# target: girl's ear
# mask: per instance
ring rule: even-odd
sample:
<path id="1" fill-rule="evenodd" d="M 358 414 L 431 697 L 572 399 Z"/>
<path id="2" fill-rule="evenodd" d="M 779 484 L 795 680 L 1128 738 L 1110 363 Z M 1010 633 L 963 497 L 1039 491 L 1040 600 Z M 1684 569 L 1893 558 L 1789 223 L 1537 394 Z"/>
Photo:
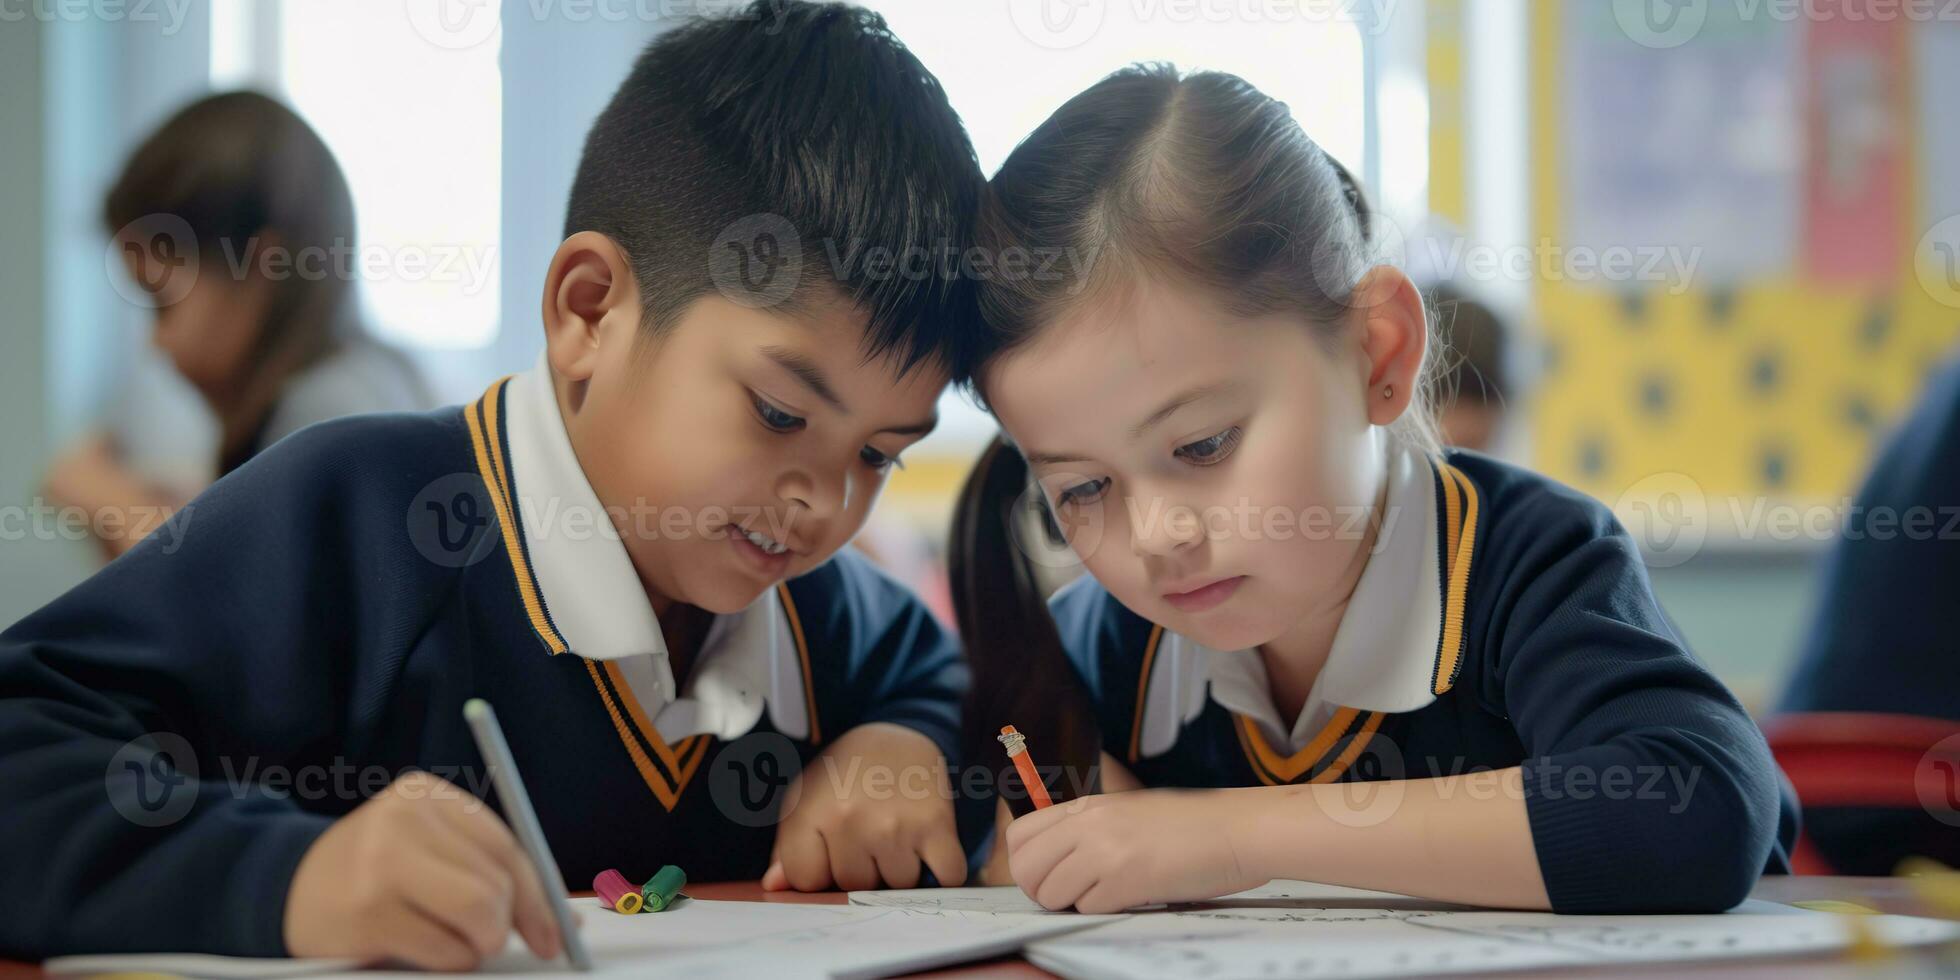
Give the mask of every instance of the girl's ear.
<path id="1" fill-rule="evenodd" d="M 1399 270 L 1386 265 L 1374 267 L 1362 277 L 1350 302 L 1361 319 L 1361 340 L 1364 357 L 1364 388 L 1368 418 L 1373 425 L 1389 426 L 1409 408 L 1418 384 L 1428 339 L 1427 317 L 1420 294 L 1412 282 Z"/>
<path id="2" fill-rule="evenodd" d="M 606 333 L 625 331 L 623 339 L 630 340 L 638 326 L 641 309 L 635 280 L 625 253 L 612 239 L 596 231 L 579 231 L 560 244 L 548 268 L 543 299 L 543 321 L 547 337 L 547 357 L 556 376 L 575 385 L 590 380 L 600 364 L 601 341 Z"/>

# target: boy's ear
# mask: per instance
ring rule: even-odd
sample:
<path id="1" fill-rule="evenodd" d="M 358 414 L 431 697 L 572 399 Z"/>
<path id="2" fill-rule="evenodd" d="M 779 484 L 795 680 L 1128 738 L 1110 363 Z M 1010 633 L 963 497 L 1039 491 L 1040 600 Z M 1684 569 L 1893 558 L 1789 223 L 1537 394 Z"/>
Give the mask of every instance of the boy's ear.
<path id="1" fill-rule="evenodd" d="M 610 237 L 595 231 L 581 231 L 566 239 L 557 249 L 547 271 L 542 311 L 547 343 L 547 357 L 555 374 L 573 384 L 589 380 L 599 365 L 602 344 L 631 341 L 639 323 L 641 311 L 636 282 L 625 253 Z"/>
<path id="2" fill-rule="evenodd" d="M 1412 402 L 1428 340 L 1427 317 L 1420 294 L 1409 278 L 1393 266 L 1376 266 L 1363 276 L 1350 301 L 1361 320 L 1361 340 L 1365 367 L 1364 391 L 1370 423 L 1385 426 L 1399 418 Z"/>

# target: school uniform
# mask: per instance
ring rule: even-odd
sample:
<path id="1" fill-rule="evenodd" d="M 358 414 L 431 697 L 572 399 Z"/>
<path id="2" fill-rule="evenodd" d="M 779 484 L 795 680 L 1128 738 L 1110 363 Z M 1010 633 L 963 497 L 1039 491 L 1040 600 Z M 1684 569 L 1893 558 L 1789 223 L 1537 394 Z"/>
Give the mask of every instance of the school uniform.
<path id="1" fill-rule="evenodd" d="M 1297 719 L 1280 718 L 1256 650 L 1217 651 L 1141 618 L 1090 579 L 1060 589 L 1050 604 L 1072 664 L 1094 703 L 1107 751 L 1149 786 L 1230 787 L 1432 777 L 1522 765 L 1532 835 L 1553 907 L 1562 912 L 1714 910 L 1739 902 L 1764 869 L 1786 871 L 1795 813 L 1759 730 L 1728 691 L 1694 658 L 1654 601 L 1638 551 L 1603 505 L 1544 478 L 1473 453 L 1450 451 L 1440 459 L 1390 446 L 1388 491 L 1379 539 L 1344 613 L 1329 655 Z"/>
<path id="2" fill-rule="evenodd" d="M 1960 595 L 1960 414 L 1960 358 L 1934 370 L 1919 403 L 1884 446 L 1850 510 L 1840 536 L 1823 563 L 1817 610 L 1778 710 L 1786 712 L 1853 712 L 1907 715 L 1946 720 L 1960 736 L 1960 676 L 1950 629 L 1955 597 Z M 1808 838 L 1833 868 L 1848 874 L 1889 875 L 1903 858 L 1917 855 L 1960 864 L 1960 833 L 1928 808 L 1812 807 L 1805 814 Z"/>
<path id="3" fill-rule="evenodd" d="M 675 677 L 655 614 L 578 465 L 541 365 L 495 385 L 473 404 L 424 414 L 372 415 L 314 425 L 282 441 L 192 502 L 182 526 L 162 532 L 0 637 L 0 944 L 6 954 L 35 957 L 75 951 L 184 949 L 247 955 L 281 955 L 285 893 L 301 856 L 330 822 L 408 768 L 426 769 L 482 794 L 490 784 L 460 711 L 470 697 L 494 704 L 553 853 L 572 889 L 614 866 L 636 881 L 674 863 L 696 880 L 755 879 L 767 868 L 782 793 L 800 765 L 854 726 L 883 720 L 927 734 L 951 757 L 965 676 L 955 644 L 910 594 L 849 551 L 713 623 L 689 677 Z M 283 794 L 262 784 L 273 773 L 309 774 Z M 145 733 L 167 733 L 151 743 L 122 748 Z"/>

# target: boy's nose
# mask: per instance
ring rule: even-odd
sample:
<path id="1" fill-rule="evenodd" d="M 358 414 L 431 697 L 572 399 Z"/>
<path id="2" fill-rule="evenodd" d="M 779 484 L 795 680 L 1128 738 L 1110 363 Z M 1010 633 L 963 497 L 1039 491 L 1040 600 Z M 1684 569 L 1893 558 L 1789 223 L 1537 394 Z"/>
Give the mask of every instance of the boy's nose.
<path id="1" fill-rule="evenodd" d="M 791 507 L 806 512 L 798 518 L 799 522 L 815 521 L 820 522 L 829 520 L 849 508 L 852 489 L 849 473 L 826 474 L 812 469 L 799 468 L 785 473 L 777 489 L 778 497 Z"/>

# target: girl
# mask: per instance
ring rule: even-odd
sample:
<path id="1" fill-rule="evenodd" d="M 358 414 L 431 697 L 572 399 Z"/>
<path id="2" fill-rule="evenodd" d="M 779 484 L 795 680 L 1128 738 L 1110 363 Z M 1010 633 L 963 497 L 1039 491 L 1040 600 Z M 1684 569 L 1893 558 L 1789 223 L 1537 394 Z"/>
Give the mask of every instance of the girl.
<path id="1" fill-rule="evenodd" d="M 1469 452 L 1439 451 L 1424 401 L 1428 320 L 1409 279 L 1370 258 L 1371 212 L 1354 180 L 1299 129 L 1284 107 L 1233 76 L 1142 65 L 1118 72 L 1069 101 L 1017 148 L 994 178 L 982 239 L 993 254 L 1094 256 L 1080 276 L 1061 261 L 983 283 L 984 325 L 960 369 L 1004 427 L 965 491 L 954 541 L 962 620 L 975 670 L 968 758 L 1001 758 L 990 734 L 1015 723 L 1039 762 L 1063 764 L 1058 796 L 1077 788 L 1181 787 L 1085 797 L 1012 820 L 987 864 L 1045 906 L 1103 913 L 1144 903 L 1212 898 L 1278 878 L 1309 879 L 1483 905 L 1570 912 L 1717 911 L 1739 903 L 1765 869 L 1786 870 L 1782 787 L 1760 732 L 1729 692 L 1692 657 L 1653 599 L 1637 550 L 1603 505 L 1544 478 Z M 1091 577 L 1061 589 L 1044 615 L 1027 550 L 1014 544 L 1018 498 L 1045 506 Z"/>
<path id="2" fill-rule="evenodd" d="M 217 417 L 220 432 L 215 474 L 222 477 L 278 438 L 314 422 L 353 413 L 430 408 L 430 396 L 417 373 L 403 355 L 366 338 L 356 319 L 354 285 L 334 256 L 355 253 L 354 211 L 348 185 L 328 147 L 302 119 L 278 102 L 250 91 L 206 97 L 182 109 L 137 148 L 106 198 L 103 216 L 131 276 L 155 302 L 154 341 Z M 182 502 L 132 473 L 106 435 L 87 436 L 57 460 L 47 480 L 50 497 L 95 513 L 119 507 L 134 513 L 162 513 Z M 103 551 L 111 558 L 137 543 L 142 534 L 103 536 Z"/>

